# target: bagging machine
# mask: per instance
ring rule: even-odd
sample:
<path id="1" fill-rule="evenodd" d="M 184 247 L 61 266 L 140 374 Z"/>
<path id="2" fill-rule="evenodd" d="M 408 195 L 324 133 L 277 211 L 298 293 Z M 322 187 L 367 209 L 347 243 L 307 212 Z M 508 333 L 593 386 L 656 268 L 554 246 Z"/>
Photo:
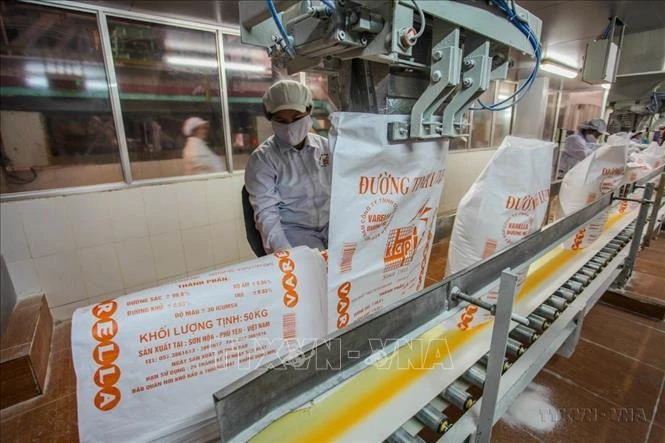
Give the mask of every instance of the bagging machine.
<path id="1" fill-rule="evenodd" d="M 663 165 L 640 180 L 605 195 L 577 213 L 548 226 L 495 255 L 338 332 L 323 342 L 306 346 L 296 358 L 279 360 L 256 370 L 214 394 L 221 441 L 368 441 L 419 442 L 424 428 L 432 440 L 488 442 L 494 424 L 555 353 L 570 357 L 577 343 L 585 315 L 609 286 L 625 284 L 643 239 L 651 237 L 662 224 Z M 387 125 L 389 140 L 452 138 L 465 134 L 464 112 L 473 105 L 496 111 L 511 106 L 529 89 L 540 59 L 540 19 L 511 2 L 397 0 L 387 1 L 341 0 L 266 1 L 240 1 L 241 36 L 244 43 L 263 46 L 291 72 L 311 69 L 330 73 L 330 94 L 341 110 L 410 115 L 408 122 Z M 477 99 L 494 79 L 507 78 L 511 50 L 532 56 L 537 64 L 532 74 L 517 90 L 514 96 L 494 104 L 478 104 Z M 611 215 L 602 236 L 589 249 L 563 250 L 561 243 L 598 214 L 616 205 L 618 199 L 639 201 L 638 209 Z M 491 312 L 495 319 L 467 333 L 444 326 L 466 306 Z M 473 296 L 500 280 L 499 300 L 495 304 L 481 302 Z M 518 293 L 516 273 L 530 266 L 528 276 Z M 638 187 L 645 188 L 639 200 L 629 195 Z"/>

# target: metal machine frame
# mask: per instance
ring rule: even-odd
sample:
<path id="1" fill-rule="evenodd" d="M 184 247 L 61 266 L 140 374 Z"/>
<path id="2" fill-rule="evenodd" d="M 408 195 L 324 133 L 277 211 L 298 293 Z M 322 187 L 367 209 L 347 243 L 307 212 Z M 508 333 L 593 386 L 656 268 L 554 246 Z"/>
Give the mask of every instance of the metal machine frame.
<path id="1" fill-rule="evenodd" d="M 303 349 L 303 355 L 329 363 L 325 370 L 319 366 L 294 367 L 291 363 L 277 360 L 251 373 L 214 394 L 215 403 L 222 441 L 245 441 L 285 414 L 318 397 L 366 368 L 368 359 L 377 353 L 388 354 L 437 325 L 464 299 L 492 311 L 495 315 L 482 401 L 465 414 L 442 436 L 441 441 L 460 441 L 474 433 L 474 441 L 489 441 L 492 426 L 555 352 L 570 356 L 576 345 L 584 315 L 617 277 L 631 267 L 644 237 L 653 236 L 651 229 L 644 232 L 654 184 L 650 182 L 661 176 L 661 197 L 665 174 L 662 167 L 626 188 L 605 195 L 584 209 L 524 239 L 516 244 L 472 267 L 451 276 L 443 281 L 407 298 L 398 305 L 383 310 L 352 327 L 328 337 L 329 342 L 312 345 Z M 520 360 L 502 377 L 502 369 L 511 321 L 523 322 L 524 318 L 512 312 L 516 278 L 513 272 L 521 270 L 542 256 L 599 213 L 609 208 L 614 200 L 624 199 L 623 194 L 643 185 L 646 191 L 637 218 L 587 263 L 601 270 L 593 278 L 573 277 L 570 281 L 580 288 L 579 296 L 527 351 L 531 357 Z M 500 279 L 500 296 L 498 305 L 483 306 L 464 294 L 472 294 L 492 284 Z M 657 217 L 659 205 L 654 205 L 650 219 Z M 377 343 L 388 343 L 383 349 L 377 350 Z M 349 356 L 348 350 L 353 350 L 353 357 Z"/>
<path id="2" fill-rule="evenodd" d="M 465 123 L 462 116 L 469 107 L 490 85 L 490 80 L 505 79 L 508 73 L 510 47 L 524 54 L 535 55 L 531 42 L 508 20 L 481 4 L 447 0 L 431 0 L 378 2 L 365 0 L 337 0 L 333 9 L 328 6 L 332 0 L 281 1 L 273 3 L 285 28 L 287 41 L 278 33 L 265 1 L 241 1 L 240 8 L 241 39 L 245 43 L 266 47 L 271 56 L 285 59 L 289 72 L 317 68 L 336 73 L 343 78 L 339 89 L 341 108 L 390 113 L 410 113 L 410 122 L 389 125 L 388 134 L 390 140 L 429 139 L 464 135 Z M 540 37 L 541 21 L 525 9 L 515 5 L 516 16 L 532 29 L 536 39 Z M 349 84 L 364 84 L 368 97 L 364 97 L 365 102 L 356 104 Z M 411 100 L 406 107 L 387 105 L 391 100 L 397 102 L 407 99 Z M 414 19 L 416 10 L 424 18 Z M 427 25 L 431 28 L 430 34 L 424 34 Z M 349 83 L 346 75 L 356 76 Z"/>

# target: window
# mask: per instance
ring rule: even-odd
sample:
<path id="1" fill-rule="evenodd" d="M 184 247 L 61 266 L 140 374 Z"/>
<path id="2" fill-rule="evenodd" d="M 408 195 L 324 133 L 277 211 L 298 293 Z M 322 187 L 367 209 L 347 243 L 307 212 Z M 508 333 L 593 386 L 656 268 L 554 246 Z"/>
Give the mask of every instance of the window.
<path id="1" fill-rule="evenodd" d="M 492 133 L 490 147 L 498 147 L 506 136 L 509 135 L 512 127 L 513 109 L 515 108 L 511 107 L 500 111 L 493 112 L 492 119 Z M 505 100 L 515 93 L 516 87 L 516 83 L 508 81 L 499 81 L 497 85 L 497 102 Z"/>
<path id="2" fill-rule="evenodd" d="M 0 47 L 0 159 L 0 193 L 7 193 L 98 184 L 122 181 L 119 151 L 109 98 L 97 21 L 95 15 L 11 2 L 2 2 L 0 8 L 5 32 Z"/>
<path id="3" fill-rule="evenodd" d="M 472 113 L 470 131 L 470 149 L 485 148 L 490 147 L 491 135 L 492 116 L 493 112 L 488 110 L 474 110 Z M 479 100 L 486 104 L 491 104 L 495 102 L 494 95 L 495 83 L 491 83 L 489 88 L 479 97 Z"/>
<path id="4" fill-rule="evenodd" d="M 328 75 L 317 73 L 305 73 L 305 84 L 311 89 L 314 103 L 312 112 L 313 128 L 316 133 L 327 138 L 330 127 L 329 115 L 338 110 L 337 109 L 330 97 L 328 87 Z"/>
<path id="5" fill-rule="evenodd" d="M 603 91 L 575 91 L 571 92 L 566 92 L 562 93 L 557 127 L 575 131 L 580 123 L 594 118 L 598 118 L 602 115 L 601 107 L 603 99 Z"/>
<path id="6" fill-rule="evenodd" d="M 559 93 L 558 91 L 549 91 L 547 97 L 545 118 L 543 134 L 543 140 L 550 140 L 554 141 L 555 137 L 555 121 L 557 110 L 557 100 Z"/>
<path id="7" fill-rule="evenodd" d="M 187 140 L 182 131 L 184 121 L 193 115 L 209 122 L 210 126 L 207 144 L 224 165 L 225 152 L 218 69 L 218 60 L 214 33 L 109 17 L 108 25 L 119 92 L 126 138 L 134 179 L 149 179 L 184 175 L 183 149 Z"/>
<path id="8" fill-rule="evenodd" d="M 264 114 L 262 100 L 263 95 L 278 76 L 272 69 L 271 61 L 264 48 L 240 44 L 240 36 L 224 35 L 224 65 L 226 73 L 227 90 L 234 170 L 244 169 L 250 153 L 261 143 L 272 134 L 271 126 Z"/>

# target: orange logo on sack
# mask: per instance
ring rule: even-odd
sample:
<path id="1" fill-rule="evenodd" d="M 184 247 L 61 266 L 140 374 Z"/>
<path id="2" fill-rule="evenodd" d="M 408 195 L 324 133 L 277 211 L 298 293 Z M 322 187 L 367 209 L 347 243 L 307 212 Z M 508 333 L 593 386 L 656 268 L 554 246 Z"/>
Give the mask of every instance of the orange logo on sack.
<path id="1" fill-rule="evenodd" d="M 343 283 L 338 287 L 337 294 L 338 298 L 337 309 L 338 314 L 337 325 L 337 329 L 342 329 L 348 324 L 350 317 L 348 313 L 348 308 L 349 310 L 351 304 L 349 296 L 351 291 L 351 283 L 347 281 Z"/>
<path id="2" fill-rule="evenodd" d="M 474 314 L 477 312 L 478 308 L 473 305 L 468 305 L 464 311 L 461 316 L 460 322 L 457 323 L 458 328 L 464 331 L 468 329 L 471 322 L 474 318 Z"/>
<path id="3" fill-rule="evenodd" d="M 112 339 L 117 335 L 118 329 L 117 321 L 111 317 L 116 313 L 118 305 L 115 300 L 101 302 L 92 308 L 92 313 L 97 319 L 91 330 L 92 337 L 99 342 L 92 352 L 93 359 L 98 366 L 93 376 L 93 381 L 100 389 L 94 397 L 93 402 L 96 408 L 102 411 L 108 411 L 114 408 L 119 402 L 121 398 L 121 391 L 116 387 L 121 375 L 121 369 L 115 364 L 120 352 L 120 346 Z"/>
<path id="4" fill-rule="evenodd" d="M 576 250 L 581 248 L 582 243 L 585 236 L 586 229 L 582 227 L 576 234 L 572 244 L 571 249 Z"/>
<path id="5" fill-rule="evenodd" d="M 273 254 L 279 259 L 278 264 L 279 269 L 283 272 L 282 280 L 281 280 L 284 291 L 283 300 L 284 305 L 289 308 L 295 308 L 297 305 L 299 300 L 299 296 L 296 290 L 298 280 L 294 273 L 295 267 L 295 261 L 290 257 L 290 253 L 287 251 L 279 251 Z"/>
<path id="6" fill-rule="evenodd" d="M 384 271 L 390 271 L 409 264 L 413 259 L 418 242 L 417 229 L 414 225 L 409 227 L 397 228 L 390 231 L 384 256 Z"/>

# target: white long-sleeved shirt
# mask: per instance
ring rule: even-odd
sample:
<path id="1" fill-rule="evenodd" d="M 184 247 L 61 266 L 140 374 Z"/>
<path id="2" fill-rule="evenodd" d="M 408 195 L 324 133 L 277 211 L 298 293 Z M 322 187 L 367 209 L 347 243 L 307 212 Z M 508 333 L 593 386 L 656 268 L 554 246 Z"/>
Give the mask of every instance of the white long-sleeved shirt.
<path id="1" fill-rule="evenodd" d="M 210 149 L 205 141 L 193 136 L 189 136 L 183 151 L 184 171 L 185 175 L 193 175 L 205 173 L 221 172 L 225 169 L 221 158 Z"/>
<path id="2" fill-rule="evenodd" d="M 287 229 L 320 231 L 328 225 L 332 172 L 332 156 L 326 139 L 310 132 L 302 149 L 298 150 L 274 136 L 270 137 L 251 154 L 245 172 L 245 183 L 255 214 L 256 225 L 263 239 L 264 249 L 268 252 L 298 246 L 290 242 L 285 233 Z"/>
<path id="3" fill-rule="evenodd" d="M 584 138 L 581 134 L 577 133 L 567 137 L 564 143 L 564 146 L 561 155 L 559 166 L 560 175 L 564 174 L 579 162 L 581 161 L 593 152 L 593 148 Z"/>

